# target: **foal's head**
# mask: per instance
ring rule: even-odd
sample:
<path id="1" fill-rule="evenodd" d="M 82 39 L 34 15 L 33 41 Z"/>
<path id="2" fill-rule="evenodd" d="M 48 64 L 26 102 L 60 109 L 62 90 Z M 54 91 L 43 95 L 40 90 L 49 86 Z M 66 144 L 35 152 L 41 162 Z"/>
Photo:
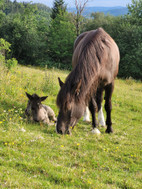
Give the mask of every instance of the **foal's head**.
<path id="1" fill-rule="evenodd" d="M 44 117 L 44 112 L 43 112 L 44 110 L 41 102 L 45 100 L 48 96 L 46 96 L 40 97 L 36 94 L 31 95 L 27 93 L 26 94 L 29 100 L 28 106 L 31 106 L 26 108 L 30 108 L 31 110 L 32 115 L 33 119 L 33 120 L 39 122 L 37 121 L 42 121 L 42 117 Z"/>
<path id="2" fill-rule="evenodd" d="M 83 114 L 85 109 L 85 105 L 84 101 L 81 102 L 78 100 L 80 91 L 81 83 L 81 81 L 73 86 L 72 85 L 72 90 L 71 92 L 72 94 L 65 93 L 65 87 L 68 87 L 58 78 L 59 79 L 59 83 L 61 88 L 57 98 L 57 104 L 59 108 L 59 112 L 57 120 L 56 129 L 57 133 L 62 134 L 70 134 L 70 127 L 72 127 L 73 128 L 77 122 L 81 117 Z"/>

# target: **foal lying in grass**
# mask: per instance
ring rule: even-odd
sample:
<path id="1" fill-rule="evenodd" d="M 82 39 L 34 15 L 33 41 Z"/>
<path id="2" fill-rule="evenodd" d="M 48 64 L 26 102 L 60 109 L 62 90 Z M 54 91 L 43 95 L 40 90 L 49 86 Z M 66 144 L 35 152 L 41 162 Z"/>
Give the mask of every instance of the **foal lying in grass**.
<path id="1" fill-rule="evenodd" d="M 40 97 L 36 94 L 31 95 L 27 93 L 26 94 L 29 100 L 27 106 L 26 111 L 25 109 L 25 114 L 26 114 L 28 118 L 37 122 L 41 122 L 45 123 L 49 125 L 51 125 L 51 121 L 55 121 L 56 123 L 56 119 L 54 111 L 48 106 L 47 105 L 43 105 L 41 102 L 45 100 L 48 96 Z"/>

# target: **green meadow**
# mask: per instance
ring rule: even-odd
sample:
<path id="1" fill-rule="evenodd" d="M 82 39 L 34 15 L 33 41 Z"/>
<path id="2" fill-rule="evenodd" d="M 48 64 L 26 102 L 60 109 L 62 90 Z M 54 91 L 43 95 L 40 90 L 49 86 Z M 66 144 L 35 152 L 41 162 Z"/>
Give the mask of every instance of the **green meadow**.
<path id="1" fill-rule="evenodd" d="M 25 94 L 26 91 L 31 94 L 36 93 L 41 96 L 48 95 L 47 101 L 43 102 L 51 107 L 58 116 L 58 109 L 56 105 L 56 97 L 59 91 L 58 76 L 64 81 L 69 72 L 55 69 L 42 69 L 30 67 L 19 66 L 8 73 L 3 67 L 0 67 L 0 156 L 0 188 L 5 189 L 53 189 L 73 188 L 92 189 L 142 189 L 142 161 L 141 157 L 142 149 L 142 82 L 131 79 L 122 80 L 117 78 L 115 82 L 115 87 L 112 99 L 113 111 L 112 109 L 113 134 L 105 134 L 105 128 L 100 127 L 101 135 L 97 136 L 91 133 L 91 123 L 86 123 L 81 120 L 79 121 L 72 132 L 72 135 L 60 135 L 55 133 L 55 125 L 49 126 L 42 123 L 34 123 L 27 120 L 24 114 L 28 99 Z"/>

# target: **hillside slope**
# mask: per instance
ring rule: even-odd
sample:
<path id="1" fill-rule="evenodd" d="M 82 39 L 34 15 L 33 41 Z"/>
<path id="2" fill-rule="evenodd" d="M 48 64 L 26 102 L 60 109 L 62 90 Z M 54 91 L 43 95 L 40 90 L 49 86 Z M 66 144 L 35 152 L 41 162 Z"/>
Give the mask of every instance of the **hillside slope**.
<path id="1" fill-rule="evenodd" d="M 55 130 L 55 126 L 48 126 L 43 124 L 29 122 L 25 119 L 24 112 L 27 101 L 25 94 L 25 90 L 31 94 L 35 93 L 49 96 L 45 103 L 51 106 L 57 115 L 58 111 L 56 104 L 56 98 L 59 88 L 57 78 L 59 75 L 63 81 L 68 73 L 67 71 L 53 70 L 41 70 L 36 68 L 19 66 L 11 72 L 7 73 L 0 66 L 0 105 L 0 181 L 0 188 L 38 189 L 53 188 L 57 189 L 70 188 L 95 188 L 99 189 L 116 188 L 141 188 L 142 175 L 140 171 L 141 169 L 141 134 L 142 113 L 141 109 L 142 103 L 142 83 L 131 80 L 121 80 L 117 79 L 115 83 L 115 88 L 112 100 L 113 107 L 112 116 L 114 134 L 105 134 L 105 129 L 100 127 L 101 135 L 97 137 L 91 133 L 91 123 L 84 123 L 81 119 L 72 132 L 72 136 L 67 135 L 63 136 L 56 134 Z"/>

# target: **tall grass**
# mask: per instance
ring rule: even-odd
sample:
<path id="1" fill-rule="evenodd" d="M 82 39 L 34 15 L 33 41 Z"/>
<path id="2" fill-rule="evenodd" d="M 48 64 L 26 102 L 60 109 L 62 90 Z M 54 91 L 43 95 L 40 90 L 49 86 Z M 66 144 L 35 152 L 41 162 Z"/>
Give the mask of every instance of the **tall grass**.
<path id="1" fill-rule="evenodd" d="M 58 110 L 56 106 L 56 97 L 59 90 L 58 79 L 59 75 L 64 82 L 68 72 L 56 70 L 42 70 L 29 67 L 18 66 L 17 69 L 7 73 L 0 67 L 0 128 L 0 188 L 16 188 L 23 189 L 28 188 L 32 189 L 57 188 L 82 188 L 101 189 L 134 188 L 140 189 L 142 185 L 141 143 L 142 109 L 142 83 L 131 79 L 125 80 L 116 80 L 115 84 L 115 88 L 112 100 L 113 104 L 112 118 L 113 122 L 114 133 L 109 135 L 105 133 L 105 128 L 100 128 L 101 132 L 101 136 L 96 136 L 91 133 L 91 124 L 85 123 L 81 119 L 72 132 L 72 136 L 67 135 L 63 136 L 56 134 L 55 130 L 55 126 L 49 126 L 42 124 L 27 122 L 24 113 L 27 101 L 26 92 L 31 94 L 36 93 L 41 96 L 45 94 L 49 96 L 44 103 L 52 107 L 57 116 Z"/>

